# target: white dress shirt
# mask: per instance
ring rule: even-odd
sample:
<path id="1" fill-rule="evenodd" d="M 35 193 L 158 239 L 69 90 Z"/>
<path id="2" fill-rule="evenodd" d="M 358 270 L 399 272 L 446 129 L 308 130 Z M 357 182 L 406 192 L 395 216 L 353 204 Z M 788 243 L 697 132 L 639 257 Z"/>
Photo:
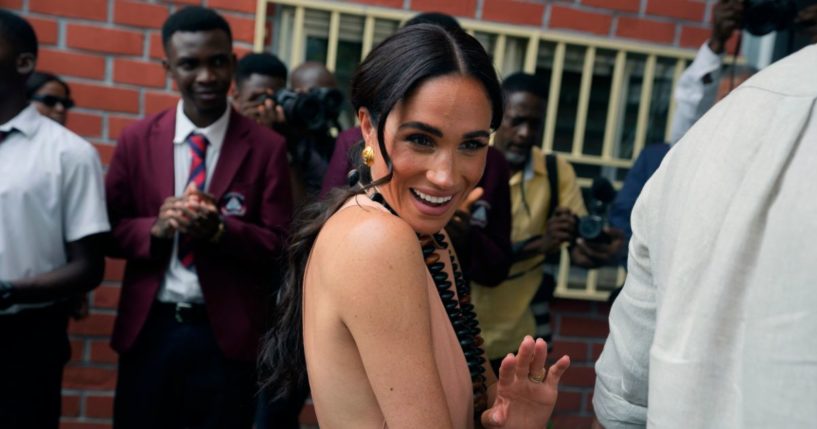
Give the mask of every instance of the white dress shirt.
<path id="1" fill-rule="evenodd" d="M 715 103 L 721 75 L 723 56 L 714 53 L 709 47 L 707 41 L 699 49 L 694 60 L 682 74 L 674 91 L 676 106 L 672 123 L 670 143 L 673 144 L 680 140 L 693 124 L 701 118 Z"/>
<path id="2" fill-rule="evenodd" d="M 13 130 L 0 145 L 0 279 L 11 281 L 49 272 L 67 263 L 65 243 L 110 230 L 105 203 L 101 164 L 96 150 L 87 142 L 54 121 L 39 114 L 33 105 L 29 105 L 16 116 L 0 126 L 0 131 L 7 132 Z M 0 312 L 4 314 L 16 313 L 24 309 L 48 306 L 53 302 L 32 304 L 18 304 Z"/>
<path id="3" fill-rule="evenodd" d="M 183 110 L 183 100 L 179 100 L 177 106 L 174 142 L 174 184 L 175 196 L 179 197 L 183 195 L 188 183 L 189 176 L 192 159 L 189 146 L 186 141 L 187 137 L 194 132 L 204 135 L 208 141 L 205 162 L 206 174 L 205 191 L 209 188 L 211 179 L 217 163 L 229 123 L 230 111 L 229 105 L 221 117 L 206 128 L 199 128 L 186 116 Z M 158 294 L 158 300 L 165 302 L 203 303 L 204 300 L 195 267 L 188 269 L 181 264 L 178 257 L 178 249 L 179 233 L 174 235 L 174 241 L 171 258 Z"/>
<path id="4" fill-rule="evenodd" d="M 593 403 L 597 417 L 607 429 L 643 427 L 676 428 L 817 428 L 817 221 L 817 199 L 813 195 L 817 172 L 817 48 L 814 44 L 774 64 L 741 85 L 697 122 L 669 154 L 642 192 L 633 211 L 628 278 L 609 315 L 610 333 L 596 368 L 597 377 Z"/>

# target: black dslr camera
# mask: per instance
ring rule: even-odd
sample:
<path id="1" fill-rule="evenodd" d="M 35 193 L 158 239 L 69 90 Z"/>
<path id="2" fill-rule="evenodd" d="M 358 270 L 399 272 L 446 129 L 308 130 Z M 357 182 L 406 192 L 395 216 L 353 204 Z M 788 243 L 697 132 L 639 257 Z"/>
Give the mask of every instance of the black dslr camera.
<path id="1" fill-rule="evenodd" d="M 588 215 L 579 217 L 576 224 L 576 236 L 580 237 L 589 242 L 600 243 L 611 243 L 611 237 L 603 231 L 607 223 L 607 209 L 609 205 L 615 198 L 616 192 L 609 180 L 602 177 L 598 177 L 593 180 L 591 191 L 591 197 L 587 205 L 588 211 Z"/>
<path id="2" fill-rule="evenodd" d="M 267 99 L 271 99 L 278 105 L 282 106 L 287 122 L 297 127 L 315 131 L 326 129 L 333 125 L 337 126 L 337 120 L 345 98 L 339 90 L 332 88 L 314 88 L 304 93 L 294 91 L 290 89 L 281 89 L 272 96 L 266 94 L 260 95 L 259 103 L 263 103 Z"/>
<path id="3" fill-rule="evenodd" d="M 756 36 L 762 36 L 772 32 L 784 30 L 793 25 L 799 10 L 805 7 L 815 3 L 814 0 L 744 0 L 743 26 L 750 33 Z"/>

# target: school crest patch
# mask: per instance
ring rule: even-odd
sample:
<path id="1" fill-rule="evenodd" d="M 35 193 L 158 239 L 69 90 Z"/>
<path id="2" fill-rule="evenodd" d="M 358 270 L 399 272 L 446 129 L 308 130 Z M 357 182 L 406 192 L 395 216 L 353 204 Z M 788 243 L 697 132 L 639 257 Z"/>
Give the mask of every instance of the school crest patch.
<path id="1" fill-rule="evenodd" d="M 222 199 L 221 213 L 225 216 L 243 216 L 246 212 L 245 198 L 243 194 L 236 192 L 227 192 Z"/>

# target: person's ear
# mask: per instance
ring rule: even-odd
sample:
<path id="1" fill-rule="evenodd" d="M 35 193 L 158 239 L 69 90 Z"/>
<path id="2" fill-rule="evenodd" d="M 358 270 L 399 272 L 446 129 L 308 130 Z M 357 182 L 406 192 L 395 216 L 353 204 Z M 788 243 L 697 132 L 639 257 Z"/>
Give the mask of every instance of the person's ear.
<path id="1" fill-rule="evenodd" d="M 358 111 L 358 119 L 365 144 L 375 149 L 378 146 L 377 141 L 377 129 L 367 108 L 361 107 Z"/>
<path id="2" fill-rule="evenodd" d="M 170 60 L 166 57 L 161 60 L 161 61 L 162 66 L 166 73 L 170 73 L 171 72 L 170 67 Z"/>
<path id="3" fill-rule="evenodd" d="M 34 72 L 36 65 L 36 56 L 32 53 L 25 52 L 18 55 L 16 59 L 16 69 L 19 75 L 27 76 Z"/>

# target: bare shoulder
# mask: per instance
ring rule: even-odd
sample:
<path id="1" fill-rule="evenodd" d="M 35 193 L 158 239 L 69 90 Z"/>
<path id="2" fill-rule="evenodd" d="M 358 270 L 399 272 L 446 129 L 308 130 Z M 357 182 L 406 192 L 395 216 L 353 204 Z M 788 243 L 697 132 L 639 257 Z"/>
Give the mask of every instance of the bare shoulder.
<path id="1" fill-rule="evenodd" d="M 321 233 L 319 246 L 343 250 L 340 254 L 333 257 L 338 259 L 361 258 L 365 260 L 371 259 L 375 260 L 382 259 L 386 256 L 396 257 L 401 256 L 421 255 L 416 234 L 407 223 L 398 217 L 377 207 L 366 204 L 356 204 L 341 210 L 335 214 L 328 220 Z"/>
<path id="2" fill-rule="evenodd" d="M 316 243 L 310 266 L 317 271 L 317 277 L 325 286 L 324 291 L 332 290 L 341 294 L 344 299 L 363 293 L 374 296 L 399 292 L 403 295 L 412 291 L 425 294 L 424 289 L 415 286 L 425 284 L 425 268 L 419 243 L 415 233 L 403 220 L 376 207 L 365 205 L 357 205 L 343 209 L 331 217 L 322 230 Z"/>

